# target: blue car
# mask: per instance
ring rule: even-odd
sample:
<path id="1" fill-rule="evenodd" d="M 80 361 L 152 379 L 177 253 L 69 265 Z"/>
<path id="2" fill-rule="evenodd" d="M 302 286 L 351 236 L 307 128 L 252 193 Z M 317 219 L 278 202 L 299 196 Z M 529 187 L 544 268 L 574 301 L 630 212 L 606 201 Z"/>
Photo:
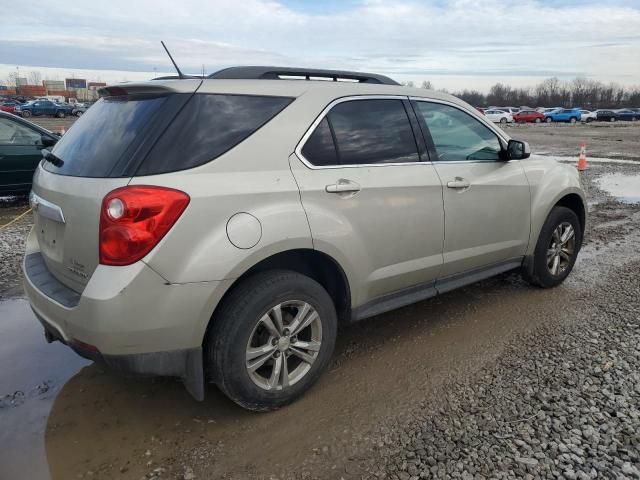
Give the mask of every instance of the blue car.
<path id="1" fill-rule="evenodd" d="M 557 122 L 566 122 L 575 123 L 580 121 L 581 117 L 581 108 L 563 109 L 559 109 L 549 112 L 544 113 L 546 123 Z"/>
<path id="2" fill-rule="evenodd" d="M 633 109 L 622 109 L 616 111 L 617 117 L 618 120 L 625 121 L 635 121 L 640 119 L 640 112 L 637 111 Z"/>
<path id="3" fill-rule="evenodd" d="M 71 107 L 47 100 L 34 100 L 26 103 L 15 108 L 15 114 L 20 115 L 25 118 L 32 117 L 30 116 L 50 115 L 62 118 L 72 114 L 73 108 Z"/>

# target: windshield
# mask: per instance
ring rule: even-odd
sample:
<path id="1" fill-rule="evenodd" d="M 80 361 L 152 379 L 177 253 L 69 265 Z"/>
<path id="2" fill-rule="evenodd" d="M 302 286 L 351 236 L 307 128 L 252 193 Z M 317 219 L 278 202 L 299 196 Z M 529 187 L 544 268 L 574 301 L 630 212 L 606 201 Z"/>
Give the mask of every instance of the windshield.
<path id="1" fill-rule="evenodd" d="M 51 152 L 63 162 L 57 166 L 47 162 L 43 163 L 44 168 L 54 173 L 73 176 L 96 177 L 109 177 L 124 155 L 131 153 L 142 140 L 143 132 L 169 97 L 111 97 L 101 99 L 86 112 L 61 139 Z"/>

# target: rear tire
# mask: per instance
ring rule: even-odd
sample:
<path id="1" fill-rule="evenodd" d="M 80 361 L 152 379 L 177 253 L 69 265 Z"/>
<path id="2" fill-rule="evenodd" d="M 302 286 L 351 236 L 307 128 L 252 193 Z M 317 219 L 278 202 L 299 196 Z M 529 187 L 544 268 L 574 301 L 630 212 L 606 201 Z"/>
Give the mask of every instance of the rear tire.
<path id="1" fill-rule="evenodd" d="M 23 111 L 22 110 L 21 115 L 23 118 L 27 118 L 31 117 L 31 112 L 29 111 Z"/>
<path id="2" fill-rule="evenodd" d="M 579 220 L 574 211 L 565 207 L 557 206 L 552 209 L 541 229 L 531 262 L 530 269 L 525 266 L 522 271 L 523 278 L 533 285 L 543 288 L 555 287 L 563 282 L 572 270 L 582 243 L 582 232 Z M 561 237 L 567 235 L 566 241 Z"/>
<path id="3" fill-rule="evenodd" d="M 221 390 L 236 403 L 246 409 L 256 411 L 267 411 L 277 409 L 294 401 L 313 385 L 327 366 L 333 353 L 337 331 L 337 315 L 331 298 L 324 288 L 313 279 L 295 272 L 284 270 L 270 270 L 251 276 L 237 285 L 216 311 L 206 341 L 205 367 Z M 297 317 L 304 319 L 296 326 Z M 311 322 L 302 329 L 305 320 Z"/>
<path id="4" fill-rule="evenodd" d="M 577 121 L 577 119 L 573 117 L 571 119 L 570 117 L 570 122 L 571 124 L 575 124 Z"/>
<path id="5" fill-rule="evenodd" d="M 504 117 L 500 119 L 500 124 L 504 125 L 505 124 L 507 123 L 507 118 Z"/>
<path id="6" fill-rule="evenodd" d="M 615 117 L 611 117 L 610 120 L 610 122 L 615 122 L 616 120 L 616 118 Z"/>
<path id="7" fill-rule="evenodd" d="M 65 114 L 63 111 L 58 111 L 55 116 L 58 118 L 65 118 L 66 115 Z"/>
<path id="8" fill-rule="evenodd" d="M 548 117 L 545 119 L 546 123 L 552 123 L 553 121 L 554 120 L 550 117 Z"/>
<path id="9" fill-rule="evenodd" d="M 535 121 L 535 123 L 541 123 L 541 119 L 540 118 L 536 118 Z"/>

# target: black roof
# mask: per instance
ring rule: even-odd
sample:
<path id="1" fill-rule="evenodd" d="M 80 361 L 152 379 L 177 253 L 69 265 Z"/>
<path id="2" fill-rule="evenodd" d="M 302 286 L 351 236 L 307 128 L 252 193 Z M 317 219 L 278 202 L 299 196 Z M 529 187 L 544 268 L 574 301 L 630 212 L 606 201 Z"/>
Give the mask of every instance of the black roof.
<path id="1" fill-rule="evenodd" d="M 362 83 L 396 85 L 400 85 L 399 83 L 383 75 L 359 72 L 334 70 L 314 69 L 285 67 L 265 66 L 242 66 L 240 67 L 230 67 L 211 74 L 206 78 L 215 79 L 282 79 L 282 77 L 302 77 L 311 80 L 311 78 L 323 78 L 332 79 L 333 81 L 346 80 L 356 81 Z"/>

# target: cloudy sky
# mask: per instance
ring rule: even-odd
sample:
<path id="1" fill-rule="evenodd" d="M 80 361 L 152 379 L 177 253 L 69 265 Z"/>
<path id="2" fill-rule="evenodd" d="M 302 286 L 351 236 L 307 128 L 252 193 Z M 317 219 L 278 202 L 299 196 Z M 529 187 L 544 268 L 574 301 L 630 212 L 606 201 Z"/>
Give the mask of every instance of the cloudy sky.
<path id="1" fill-rule="evenodd" d="M 0 82 L 19 65 L 21 73 L 39 69 L 44 78 L 64 78 L 70 75 L 109 82 L 143 79 L 172 70 L 159 42 L 163 38 L 184 71 L 199 73 L 203 66 L 208 73 L 226 66 L 246 64 L 319 67 L 369 71 L 387 74 L 400 81 L 430 80 L 437 87 L 452 90 L 471 88 L 485 90 L 497 80 L 519 86 L 534 84 L 547 77 L 571 78 L 581 76 L 628 85 L 640 85 L 640 0 L 323 0 L 112 0 L 108 1 L 30 0 L 3 6 L 0 22 Z"/>

